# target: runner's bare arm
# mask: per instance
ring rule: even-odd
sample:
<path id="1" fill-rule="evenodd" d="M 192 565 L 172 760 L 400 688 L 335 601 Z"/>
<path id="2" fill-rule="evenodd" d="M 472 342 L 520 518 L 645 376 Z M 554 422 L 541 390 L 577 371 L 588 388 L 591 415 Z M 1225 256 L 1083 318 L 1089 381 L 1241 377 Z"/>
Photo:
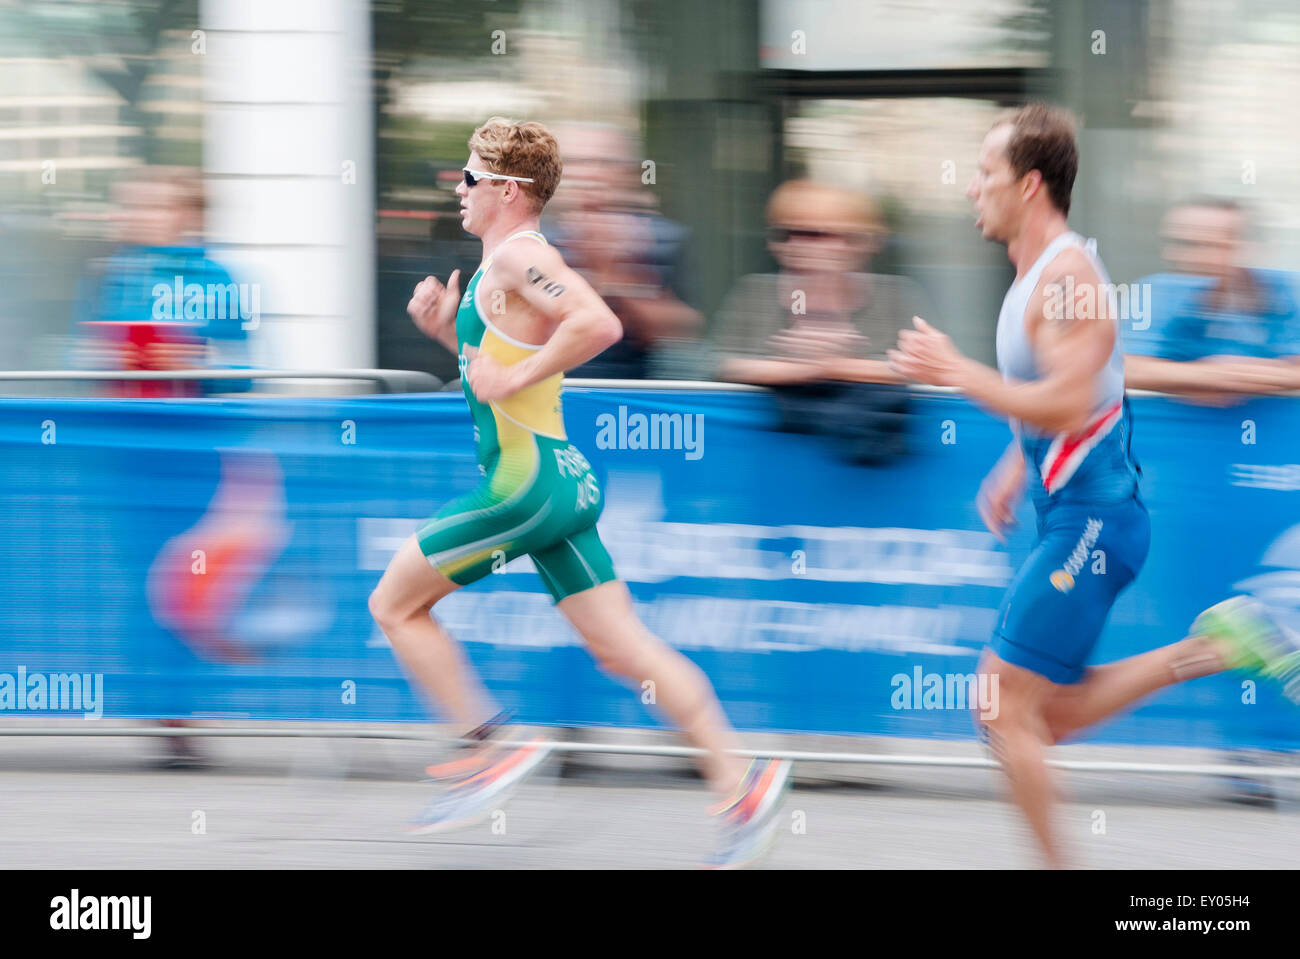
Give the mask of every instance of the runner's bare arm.
<path id="1" fill-rule="evenodd" d="M 900 332 L 899 350 L 890 352 L 891 365 L 903 375 L 929 383 L 956 387 L 984 406 L 1048 432 L 1075 432 L 1083 428 L 1094 411 L 1096 374 L 1106 362 L 1113 347 L 1115 333 L 1104 296 L 1097 296 L 1095 315 L 1061 319 L 1049 314 L 1048 299 L 1040 289 L 1031 300 L 1025 314 L 1042 378 L 1031 382 L 1005 380 L 999 372 L 962 355 L 947 336 L 918 319 L 916 329 Z M 1043 286 L 1066 283 L 1066 276 L 1073 275 L 1075 290 L 1101 281 L 1082 252 L 1071 250 L 1058 257 L 1044 274 Z"/>
<path id="2" fill-rule="evenodd" d="M 1014 471 L 1023 472 L 1025 467 L 1024 450 L 1018 438 L 1014 436 L 995 465 L 994 470 L 1005 468 Z"/>
<path id="3" fill-rule="evenodd" d="M 1009 526 L 1014 525 L 1016 506 L 1025 491 L 1026 471 L 1023 449 L 1018 438 L 1014 438 L 982 483 L 976 498 L 977 508 L 986 527 L 1002 542 L 1006 542 L 1004 531 Z"/>
<path id="4" fill-rule="evenodd" d="M 507 395 L 554 375 L 578 367 L 622 339 L 623 329 L 619 320 L 585 280 L 567 265 L 554 247 L 517 243 L 504 246 L 493 259 L 492 272 L 496 285 L 518 295 L 537 311 L 557 324 L 555 332 L 536 353 L 504 369 Z"/>

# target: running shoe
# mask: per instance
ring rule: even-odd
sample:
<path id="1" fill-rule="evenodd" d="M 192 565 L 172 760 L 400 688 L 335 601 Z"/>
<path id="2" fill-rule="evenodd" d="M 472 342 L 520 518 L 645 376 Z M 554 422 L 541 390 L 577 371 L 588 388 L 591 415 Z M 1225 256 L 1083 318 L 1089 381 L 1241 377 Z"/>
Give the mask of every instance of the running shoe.
<path id="1" fill-rule="evenodd" d="M 792 782 L 792 761 L 783 759 L 757 760 L 751 762 L 735 794 L 709 810 L 712 815 L 719 817 L 722 833 L 719 848 L 704 862 L 705 868 L 736 869 L 752 865 L 768 851 L 774 842 L 780 826 L 778 812 L 781 798 Z"/>
<path id="2" fill-rule="evenodd" d="M 1280 683 L 1285 697 L 1300 705 L 1300 648 L 1294 636 L 1279 628 L 1269 616 L 1263 604 L 1251 597 L 1240 595 L 1221 602 L 1203 611 L 1193 623 L 1189 633 L 1193 635 L 1204 635 L 1222 642 L 1228 668 L 1257 672 Z"/>
<path id="3" fill-rule="evenodd" d="M 426 767 L 427 780 L 449 785 L 475 775 L 505 754 L 499 740 L 504 738 L 508 723 L 513 714 L 507 710 L 503 710 L 479 726 L 471 730 L 458 740 L 453 758 L 445 762 Z"/>
<path id="4" fill-rule="evenodd" d="M 501 807 L 520 784 L 544 762 L 551 749 L 540 736 L 529 742 L 517 747 L 498 746 L 490 750 L 475 748 L 472 754 L 442 766 L 430 767 L 429 771 L 444 787 L 408 827 L 409 831 L 424 834 L 444 832 L 474 824 L 486 818 L 497 808 Z"/>

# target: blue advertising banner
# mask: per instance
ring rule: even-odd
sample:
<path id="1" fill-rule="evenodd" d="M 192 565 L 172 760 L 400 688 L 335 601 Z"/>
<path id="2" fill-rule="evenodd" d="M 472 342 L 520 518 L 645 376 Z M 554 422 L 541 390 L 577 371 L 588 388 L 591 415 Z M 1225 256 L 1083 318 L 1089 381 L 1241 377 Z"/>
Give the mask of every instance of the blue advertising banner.
<path id="1" fill-rule="evenodd" d="M 267 398 L 129 401 L 15 398 L 0 403 L 0 722 L 37 715 L 230 718 L 264 720 L 416 721 L 428 715 L 367 612 L 367 599 L 394 550 L 439 505 L 478 482 L 471 422 L 460 393 L 323 400 Z M 904 456 L 876 468 L 850 464 L 826 438 L 779 432 L 773 397 L 759 393 L 568 389 L 564 405 L 570 438 L 595 466 L 605 501 L 600 533 L 649 627 L 704 668 L 738 729 L 966 738 L 974 731 L 964 695 L 1003 592 L 1033 541 L 1031 507 L 1005 547 L 982 527 L 973 501 L 980 482 L 1010 440 L 1006 425 L 949 393 L 916 392 Z M 1290 611 L 1300 600 L 1300 404 L 1267 398 L 1222 411 L 1145 396 L 1134 398 L 1135 438 L 1153 541 L 1145 570 L 1117 603 L 1095 657 L 1098 664 L 1179 639 L 1199 609 L 1236 592 L 1251 591 Z M 529 724 L 651 726 L 658 722 L 641 691 L 602 675 L 550 601 L 526 556 L 440 603 L 436 615 L 466 647 L 492 692 Z M 1171 688 L 1082 737 L 1097 742 L 1291 749 L 1300 741 L 1300 715 L 1271 686 L 1231 673 Z M 1105 574 L 1105 555 L 1089 555 L 1085 575 Z"/>

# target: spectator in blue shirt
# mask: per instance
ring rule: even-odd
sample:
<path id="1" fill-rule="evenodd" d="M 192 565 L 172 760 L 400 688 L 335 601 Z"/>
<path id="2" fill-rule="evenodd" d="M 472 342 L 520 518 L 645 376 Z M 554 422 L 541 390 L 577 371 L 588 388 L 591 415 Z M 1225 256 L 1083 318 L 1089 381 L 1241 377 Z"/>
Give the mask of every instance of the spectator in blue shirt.
<path id="1" fill-rule="evenodd" d="M 1300 308 L 1293 273 L 1248 268 L 1243 264 L 1247 221 L 1244 210 L 1232 200 L 1199 199 L 1174 208 L 1166 218 L 1164 258 L 1175 271 L 1143 278 L 1140 283 L 1149 285 L 1149 326 L 1126 323 L 1124 327 L 1127 386 L 1176 394 L 1196 402 L 1227 406 L 1247 396 L 1300 389 Z"/>
<path id="2" fill-rule="evenodd" d="M 155 169 L 118 187 L 120 235 L 124 247 L 98 265 L 84 284 L 80 320 L 94 322 L 85 354 L 93 366 L 120 369 L 248 368 L 248 330 L 256 325 L 260 306 L 257 288 L 236 284 L 227 270 L 208 256 L 200 240 L 204 209 L 202 183 L 188 170 Z M 168 383 L 141 383 L 127 391 L 133 395 L 167 395 L 246 391 L 252 388 L 248 380 L 203 380 L 185 390 Z"/>
<path id="3" fill-rule="evenodd" d="M 1245 267 L 1248 220 L 1241 206 L 1230 200 L 1202 198 L 1171 209 L 1164 223 L 1164 258 L 1174 272 L 1154 275 L 1138 282 L 1149 284 L 1148 322 L 1123 324 L 1127 386 L 1174 394 L 1193 402 L 1225 407 L 1250 396 L 1300 389 L 1300 311 L 1293 274 Z M 1232 801 L 1254 804 L 1272 804 L 1272 787 L 1244 776 L 1226 777 Z M 1226 756 L 1229 762 L 1248 762 L 1250 758 L 1236 751 Z"/>

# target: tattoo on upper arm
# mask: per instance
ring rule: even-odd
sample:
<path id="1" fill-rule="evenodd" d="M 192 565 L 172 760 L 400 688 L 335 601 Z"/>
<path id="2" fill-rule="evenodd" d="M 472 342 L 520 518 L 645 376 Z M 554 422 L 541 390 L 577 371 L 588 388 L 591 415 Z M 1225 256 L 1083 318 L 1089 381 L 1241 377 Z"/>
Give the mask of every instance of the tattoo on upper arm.
<path id="1" fill-rule="evenodd" d="M 564 293 L 565 289 L 564 285 L 552 281 L 535 267 L 531 266 L 526 271 L 526 277 L 530 285 L 536 286 L 540 284 L 543 292 L 552 297 L 557 297 Z"/>

